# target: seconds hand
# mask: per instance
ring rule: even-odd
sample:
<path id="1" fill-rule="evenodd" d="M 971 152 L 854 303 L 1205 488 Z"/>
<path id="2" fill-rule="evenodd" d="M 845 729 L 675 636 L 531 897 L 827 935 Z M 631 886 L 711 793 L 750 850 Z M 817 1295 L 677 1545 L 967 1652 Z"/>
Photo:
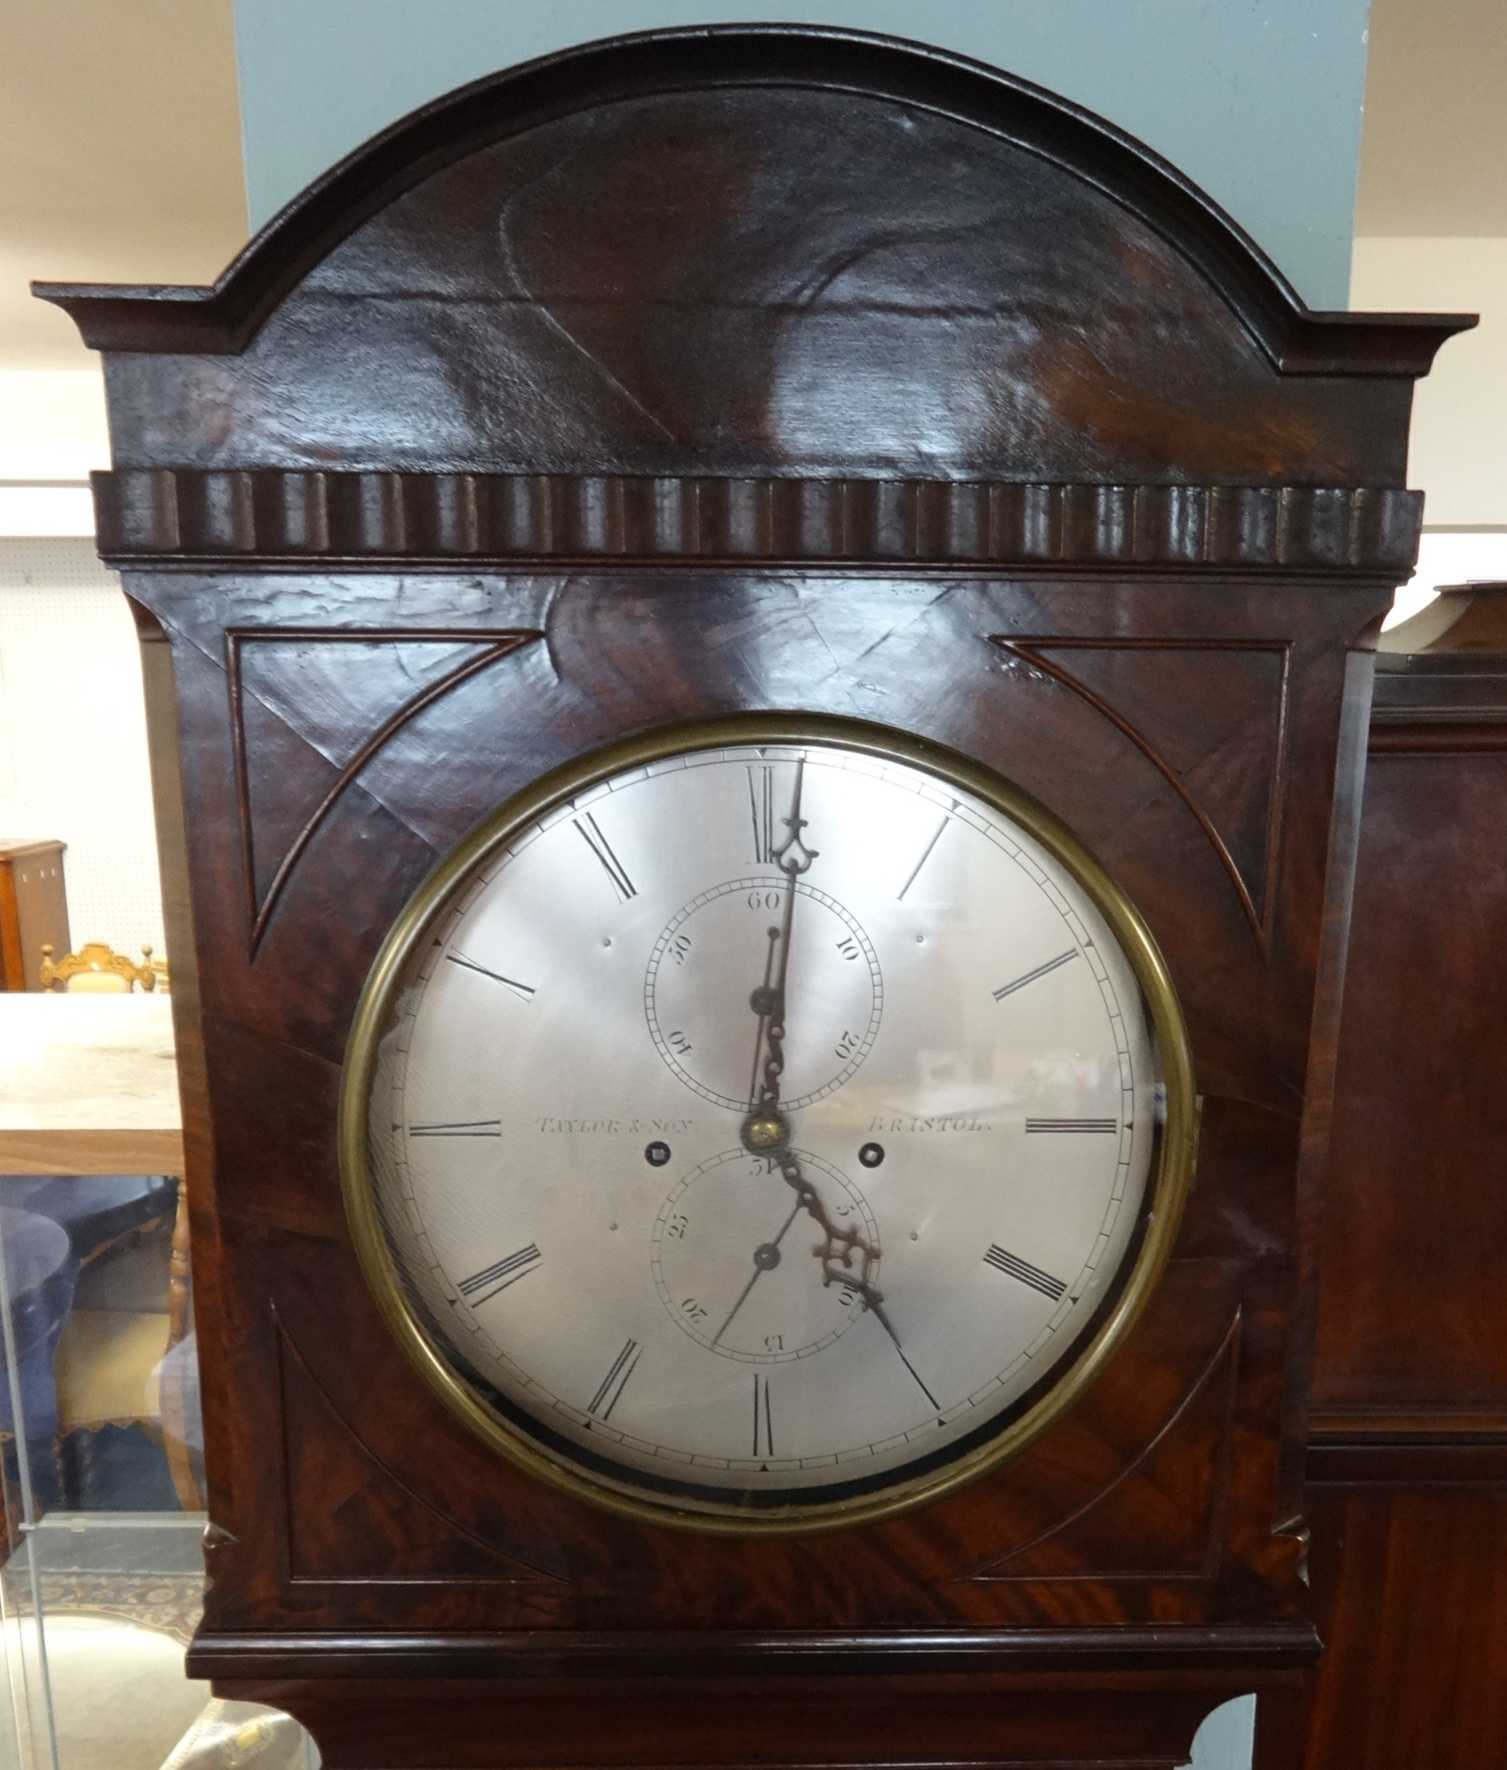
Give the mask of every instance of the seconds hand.
<path id="1" fill-rule="evenodd" d="M 934 1408 L 940 1406 L 911 1363 L 883 1306 L 883 1296 L 869 1278 L 878 1254 L 857 1229 L 845 1229 L 834 1223 L 789 1146 L 790 1127 L 780 1108 L 780 1078 L 784 1065 L 786 991 L 797 880 L 820 854 L 806 845 L 800 833 L 808 821 L 801 817 L 804 759 L 798 761 L 790 815 L 782 820 L 790 833 L 771 857 L 788 880 L 782 927 L 769 930 L 770 946 L 766 959 L 764 983 L 750 997 L 750 1006 L 759 1017 L 753 1078 L 757 1084 L 760 1052 L 766 1052 L 762 1083 L 757 1086 L 743 1130 L 744 1145 L 752 1153 L 772 1158 L 797 1196 L 796 1210 L 805 1209 L 824 1234 L 812 1251 L 821 1261 L 824 1287 L 834 1283 L 855 1290 L 890 1338 L 901 1361 Z M 732 1313 L 742 1306 L 763 1268 L 756 1267 Z M 855 1255 L 862 1259 L 859 1271 L 851 1269 Z M 733 1318 L 730 1314 L 717 1338 Z"/>
<path id="2" fill-rule="evenodd" d="M 754 1270 L 711 1343 L 714 1348 L 719 1343 L 764 1271 L 773 1269 L 779 1259 L 779 1245 L 802 1207 L 799 1199 L 793 1207 L 773 1241 L 759 1246 L 754 1253 Z"/>

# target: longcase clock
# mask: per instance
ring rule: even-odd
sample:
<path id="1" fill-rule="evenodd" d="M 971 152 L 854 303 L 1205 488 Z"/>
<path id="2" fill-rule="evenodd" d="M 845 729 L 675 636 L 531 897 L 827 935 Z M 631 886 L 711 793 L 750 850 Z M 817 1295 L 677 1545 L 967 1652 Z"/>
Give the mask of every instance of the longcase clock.
<path id="1" fill-rule="evenodd" d="M 96 483 L 102 553 L 121 569 L 144 637 L 183 1061 L 210 1499 L 210 1590 L 190 1669 L 297 1714 L 333 1766 L 1178 1764 L 1214 1703 L 1256 1689 L 1264 1765 L 1290 1763 L 1316 1639 L 1304 1584 L 1300 1486 L 1316 1219 L 1374 629 L 1414 556 L 1421 500 L 1403 487 L 1410 386 L 1457 321 L 1311 314 L 1231 222 L 1145 149 L 1047 93 L 934 51 L 829 30 L 725 28 L 620 39 L 495 76 L 411 116 L 305 192 L 210 290 L 49 290 L 106 358 L 116 468 Z"/>

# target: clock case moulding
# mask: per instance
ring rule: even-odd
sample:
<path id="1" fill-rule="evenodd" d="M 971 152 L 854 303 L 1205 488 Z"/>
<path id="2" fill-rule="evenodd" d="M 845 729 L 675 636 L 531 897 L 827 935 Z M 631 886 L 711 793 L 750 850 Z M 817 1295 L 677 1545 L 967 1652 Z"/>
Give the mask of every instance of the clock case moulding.
<path id="1" fill-rule="evenodd" d="M 1260 1761 L 1295 1763 L 1304 1671 L 1318 1652 L 1304 1581 L 1300 1483 L 1319 1195 L 1375 630 L 1415 553 L 1422 498 L 1404 487 L 1411 384 L 1463 318 L 1311 313 L 1228 217 L 1139 143 L 1025 82 L 929 49 L 829 29 L 721 27 L 614 40 L 493 76 L 414 113 L 310 187 L 210 289 L 41 288 L 105 355 L 115 471 L 95 479 L 102 554 L 122 571 L 142 634 L 174 968 L 206 1424 L 210 1589 L 189 1669 L 298 1713 L 340 1765 L 464 1763 L 1177 1763 L 1212 1702 L 1261 1690 Z M 659 726 L 765 709 L 861 717 L 949 746 L 1018 785 L 1068 824 L 1140 908 L 1168 962 L 1188 1022 L 1204 1113 L 1197 1183 L 1168 1268 L 1132 1338 L 1070 1415 L 1015 1460 L 925 1510 L 824 1537 L 726 1540 L 659 1530 L 530 1481 L 462 1429 L 405 1362 L 361 1277 L 342 1210 L 335 1119 L 345 1041 L 363 981 L 386 932 L 436 861 L 508 796 L 591 749 Z"/>

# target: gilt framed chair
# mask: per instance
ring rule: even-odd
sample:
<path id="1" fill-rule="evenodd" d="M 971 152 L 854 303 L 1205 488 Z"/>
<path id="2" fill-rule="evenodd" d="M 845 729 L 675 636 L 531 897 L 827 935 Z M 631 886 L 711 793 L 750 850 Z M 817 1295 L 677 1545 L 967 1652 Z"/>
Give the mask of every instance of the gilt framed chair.
<path id="1" fill-rule="evenodd" d="M 165 974 L 160 960 L 154 962 L 152 946 L 142 945 L 143 960 L 140 964 L 102 942 L 88 942 L 76 951 L 55 958 L 51 944 L 43 944 L 40 980 L 42 989 L 74 993 L 130 993 L 138 984 L 146 992 L 154 991 Z"/>

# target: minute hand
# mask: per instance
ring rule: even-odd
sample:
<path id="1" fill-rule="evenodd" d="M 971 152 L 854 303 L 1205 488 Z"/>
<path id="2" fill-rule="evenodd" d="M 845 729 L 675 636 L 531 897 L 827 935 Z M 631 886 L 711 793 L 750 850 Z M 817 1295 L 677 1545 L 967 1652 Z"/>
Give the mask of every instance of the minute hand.
<path id="1" fill-rule="evenodd" d="M 802 840 L 801 832 L 808 822 L 801 816 L 804 758 L 797 763 L 790 815 L 783 820 L 789 833 L 771 858 L 788 880 L 780 928 L 769 930 L 772 944 L 763 987 L 756 992 L 750 1004 L 759 1015 L 764 1058 L 762 1079 L 758 1077 L 756 1056 L 756 1089 L 751 1105 L 751 1118 L 784 1125 L 779 1110 L 789 964 L 798 879 L 819 855 Z"/>
<path id="2" fill-rule="evenodd" d="M 790 815 L 783 820 L 790 834 L 771 857 L 788 880 L 781 927 L 770 931 L 771 949 L 766 958 L 765 982 L 751 996 L 751 1006 L 761 1019 L 754 1066 L 757 1081 L 759 1051 L 765 1052 L 762 1081 L 758 1082 L 743 1133 L 746 1146 L 775 1160 L 787 1184 L 796 1192 L 798 1208 L 804 1209 L 822 1231 L 822 1240 L 811 1249 L 821 1262 L 824 1287 L 836 1284 L 853 1289 L 884 1328 L 909 1369 L 898 1336 L 883 1307 L 883 1296 L 870 1278 L 879 1254 L 857 1228 L 844 1228 L 832 1220 L 816 1188 L 807 1180 L 789 1143 L 789 1124 L 780 1108 L 780 1079 L 783 1069 L 787 984 L 797 880 L 820 854 L 805 843 L 800 833 L 808 823 L 801 815 L 804 762 L 798 761 Z"/>

